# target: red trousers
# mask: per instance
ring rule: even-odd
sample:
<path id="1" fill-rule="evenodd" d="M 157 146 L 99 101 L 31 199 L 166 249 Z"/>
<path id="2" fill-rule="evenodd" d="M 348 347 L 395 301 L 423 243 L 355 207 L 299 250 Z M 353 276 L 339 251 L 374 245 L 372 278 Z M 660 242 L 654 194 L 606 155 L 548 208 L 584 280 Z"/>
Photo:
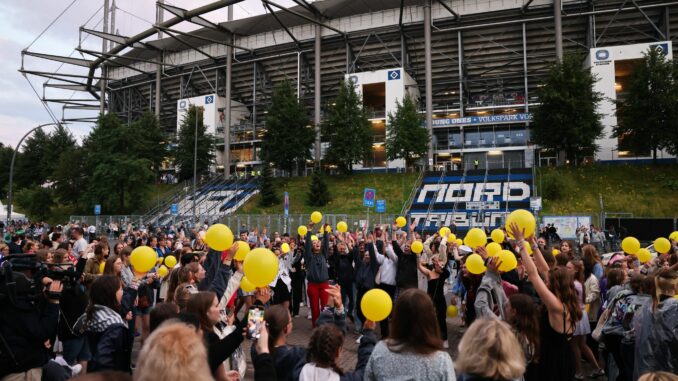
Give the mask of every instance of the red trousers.
<path id="1" fill-rule="evenodd" d="M 308 283 L 307 289 L 309 301 L 312 314 L 312 323 L 313 327 L 316 327 L 316 322 L 319 316 L 321 310 L 327 303 L 329 294 L 325 291 L 328 287 L 328 282 L 319 283 L 309 282 Z"/>

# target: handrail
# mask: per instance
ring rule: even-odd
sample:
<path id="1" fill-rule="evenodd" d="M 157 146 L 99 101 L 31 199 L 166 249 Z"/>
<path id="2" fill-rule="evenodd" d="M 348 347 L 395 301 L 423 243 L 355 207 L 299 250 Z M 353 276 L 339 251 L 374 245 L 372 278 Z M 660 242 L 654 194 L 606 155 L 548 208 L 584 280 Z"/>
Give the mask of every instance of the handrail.
<path id="1" fill-rule="evenodd" d="M 423 180 L 424 175 L 425 171 L 420 171 L 419 175 L 415 181 L 414 185 L 408 197 L 404 203 L 401 209 L 400 216 L 404 216 L 410 208 L 419 189 Z"/>

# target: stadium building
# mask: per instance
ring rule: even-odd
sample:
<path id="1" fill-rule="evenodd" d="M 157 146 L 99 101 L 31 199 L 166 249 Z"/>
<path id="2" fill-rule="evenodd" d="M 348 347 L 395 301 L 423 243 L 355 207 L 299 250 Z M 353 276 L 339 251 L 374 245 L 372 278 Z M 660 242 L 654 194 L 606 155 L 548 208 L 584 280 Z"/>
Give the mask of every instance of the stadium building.
<path id="1" fill-rule="evenodd" d="M 579 52 L 600 79 L 596 86 L 608 99 L 598 110 L 604 114 L 605 135 L 593 160 L 643 159 L 645 153 L 620 152 L 610 133 L 616 122 L 613 100 L 623 95 L 625 79 L 640 56 L 651 45 L 658 45 L 672 58 L 672 26 L 678 24 L 678 1 L 599 0 L 595 1 L 527 0 L 295 0 L 296 6 L 286 8 L 270 0 L 261 0 L 268 13 L 246 18 L 213 23 L 201 15 L 218 9 L 235 5 L 239 0 L 222 0 L 189 10 L 159 2 L 155 25 L 133 36 L 116 35 L 110 26 L 101 31 L 80 28 L 83 35 L 92 34 L 110 43 L 105 53 L 80 49 L 89 59 L 65 57 L 28 52 L 22 54 L 87 67 L 90 73 L 81 80 L 60 81 L 58 72 L 49 87 L 80 91 L 93 101 L 76 102 L 45 97 L 46 102 L 63 102 L 67 121 L 70 109 L 93 109 L 116 113 L 130 122 L 149 109 L 157 114 L 167 134 L 176 134 L 179 121 L 189 104 L 205 107 L 204 120 L 219 141 L 216 165 L 228 175 L 260 166 L 260 142 L 266 127 L 264 120 L 275 84 L 287 78 L 295 84 L 300 100 L 307 106 L 314 126 L 318 127 L 342 80 L 351 80 L 373 111 L 373 151 L 361 167 L 376 170 L 396 170 L 405 167 L 402 161 L 387 162 L 384 151 L 388 115 L 406 92 L 418 97 L 424 127 L 431 131 L 430 151 L 422 163 L 433 169 L 462 169 L 478 163 L 478 168 L 522 168 L 555 163 L 556 154 L 539 149 L 530 140 L 532 109 L 540 103 L 535 91 L 546 74 L 546 68 L 566 52 Z M 315 161 L 322 159 L 323 140 L 318 131 L 314 152 Z M 201 28 L 187 33 L 176 29 L 179 23 L 195 23 Z"/>

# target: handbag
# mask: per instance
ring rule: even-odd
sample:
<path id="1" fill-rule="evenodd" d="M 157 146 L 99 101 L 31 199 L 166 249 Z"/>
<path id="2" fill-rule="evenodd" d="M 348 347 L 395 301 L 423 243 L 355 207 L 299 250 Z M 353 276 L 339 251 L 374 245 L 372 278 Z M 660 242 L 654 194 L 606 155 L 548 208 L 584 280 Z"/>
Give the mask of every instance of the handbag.
<path id="1" fill-rule="evenodd" d="M 137 308 L 140 310 L 144 310 L 150 307 L 150 301 L 148 295 L 142 295 L 138 296 Z"/>
<path id="2" fill-rule="evenodd" d="M 595 328 L 591 334 L 592 338 L 595 340 L 600 342 L 602 337 L 603 331 L 603 329 L 611 313 L 612 309 L 613 308 L 607 308 L 601 315 L 597 323 Z"/>

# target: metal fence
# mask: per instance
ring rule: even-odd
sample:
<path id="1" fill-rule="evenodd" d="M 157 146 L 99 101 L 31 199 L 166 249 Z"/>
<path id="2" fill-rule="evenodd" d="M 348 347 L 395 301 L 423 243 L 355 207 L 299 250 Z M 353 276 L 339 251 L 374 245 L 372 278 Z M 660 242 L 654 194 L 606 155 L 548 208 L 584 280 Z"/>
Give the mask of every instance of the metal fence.
<path id="1" fill-rule="evenodd" d="M 210 224 L 219 222 L 227 225 L 235 232 L 242 229 L 267 228 L 268 232 L 296 232 L 298 226 L 308 224 L 310 220 L 310 214 L 292 214 L 285 216 L 281 214 L 275 215 L 246 215 L 234 214 L 214 221 L 214 215 L 197 215 L 195 221 L 192 216 L 173 216 L 171 224 L 175 226 L 183 224 L 190 227 L 196 224 Z M 70 216 L 70 221 L 79 224 L 95 225 L 100 233 L 107 232 L 111 223 L 117 223 L 123 231 L 128 224 L 139 226 L 153 223 L 156 219 L 145 221 L 143 215 L 105 215 L 95 216 Z M 347 222 L 350 230 L 354 231 L 369 221 L 369 226 L 373 227 L 377 224 L 392 224 L 398 216 L 392 214 L 374 213 L 370 212 L 369 215 L 325 214 L 321 223 L 329 223 L 334 229 L 339 221 Z"/>

